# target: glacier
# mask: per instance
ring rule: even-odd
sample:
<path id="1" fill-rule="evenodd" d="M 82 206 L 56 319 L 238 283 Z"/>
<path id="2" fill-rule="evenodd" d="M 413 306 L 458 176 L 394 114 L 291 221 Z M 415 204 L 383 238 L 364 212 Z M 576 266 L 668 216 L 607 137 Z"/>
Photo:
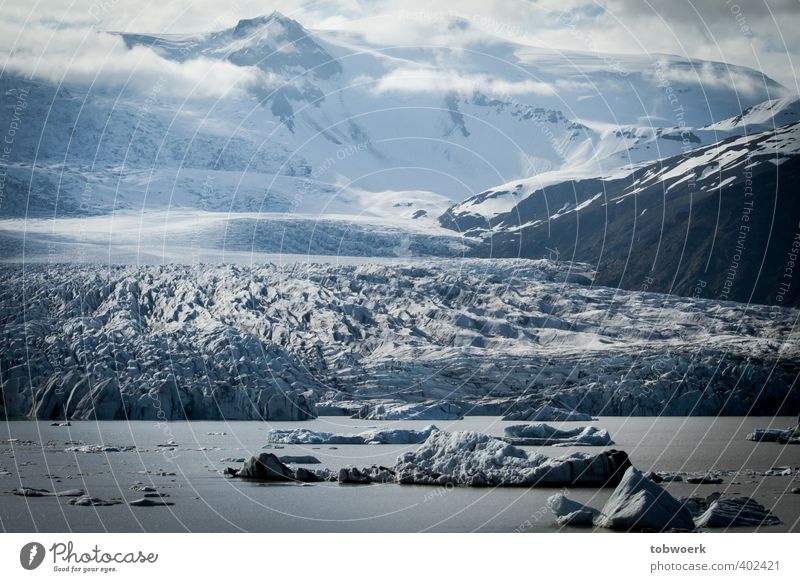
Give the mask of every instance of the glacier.
<path id="1" fill-rule="evenodd" d="M 462 414 L 516 415 L 545 406 L 598 415 L 758 415 L 795 414 L 800 404 L 793 384 L 800 360 L 796 310 L 610 289 L 591 285 L 591 267 L 547 260 L 419 260 L 412 264 L 360 264 L 79 266 L 38 264 L 0 266 L 0 317 L 3 346 L 0 362 L 3 413 L 42 419 L 249 419 L 302 420 L 317 416 L 317 406 L 358 412 L 382 402 L 383 410 L 418 411 L 420 404 L 453 407 Z"/>

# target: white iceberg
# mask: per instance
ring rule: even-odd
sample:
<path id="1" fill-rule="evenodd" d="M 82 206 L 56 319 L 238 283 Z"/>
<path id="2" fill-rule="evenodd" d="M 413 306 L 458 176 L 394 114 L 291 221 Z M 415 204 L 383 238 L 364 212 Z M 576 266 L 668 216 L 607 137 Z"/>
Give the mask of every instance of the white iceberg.
<path id="1" fill-rule="evenodd" d="M 530 424 L 526 425 L 515 425 L 509 426 L 504 429 L 505 440 L 516 445 L 530 445 L 539 446 L 543 445 L 558 446 L 604 446 L 614 444 L 607 430 L 589 426 L 562 430 L 546 424 Z"/>
<path id="2" fill-rule="evenodd" d="M 502 420 L 519 420 L 552 422 L 569 421 L 590 421 L 595 420 L 591 415 L 575 411 L 548 405 L 543 405 L 537 408 L 509 413 Z"/>
<path id="3" fill-rule="evenodd" d="M 597 526 L 615 530 L 632 531 L 654 531 L 661 532 L 671 530 L 693 530 L 695 526 L 689 509 L 656 483 L 646 477 L 634 467 L 629 467 L 625 473 L 621 481 L 601 511 L 594 521 Z"/>
<path id="4" fill-rule="evenodd" d="M 589 526 L 593 525 L 593 520 L 595 516 L 599 514 L 599 510 L 582 504 L 568 498 L 561 492 L 552 496 L 547 499 L 547 505 L 556 516 L 556 521 L 559 525 L 582 526 Z"/>
<path id="5" fill-rule="evenodd" d="M 714 501 L 702 515 L 696 521 L 697 527 L 716 528 L 721 528 L 745 526 L 761 526 L 778 525 L 782 522 L 766 508 L 751 498 L 747 497 L 736 497 L 734 498 L 721 498 Z"/>
<path id="6" fill-rule="evenodd" d="M 566 484 L 603 486 L 616 484 L 623 472 L 630 465 L 626 452 L 611 450 L 594 455 L 577 453 L 558 458 L 550 458 L 537 453 L 530 454 L 500 439 L 476 432 L 438 432 L 431 435 L 418 450 L 400 455 L 395 466 L 398 482 L 410 484 L 454 484 L 476 486 L 521 486 Z"/>
<path id="7" fill-rule="evenodd" d="M 430 425 L 421 430 L 407 429 L 374 429 L 355 434 L 341 434 L 303 429 L 291 429 L 285 430 L 273 429 L 268 432 L 267 438 L 269 443 L 292 444 L 390 444 L 415 444 L 424 442 L 429 436 L 439 430 L 436 426 Z"/>
<path id="8" fill-rule="evenodd" d="M 795 428 L 784 429 L 758 428 L 746 436 L 747 440 L 759 442 L 777 442 L 785 444 L 794 437 L 795 432 Z"/>

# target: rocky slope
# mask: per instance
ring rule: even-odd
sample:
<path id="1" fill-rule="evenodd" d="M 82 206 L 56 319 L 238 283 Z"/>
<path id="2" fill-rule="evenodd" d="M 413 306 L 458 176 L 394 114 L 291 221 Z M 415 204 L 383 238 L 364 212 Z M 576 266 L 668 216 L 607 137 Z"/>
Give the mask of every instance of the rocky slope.
<path id="1" fill-rule="evenodd" d="M 543 261 L 423 261 L 413 266 L 334 265 L 153 267 L 8 266 L 0 268 L 1 378 L 5 414 L 50 418 L 207 419 L 230 418 L 304 419 L 315 413 L 315 401 L 325 404 L 326 409 L 404 403 L 451 404 L 466 414 L 504 414 L 549 404 L 596 415 L 797 414 L 800 404 L 796 382 L 800 352 L 796 311 L 591 287 L 589 267 Z"/>

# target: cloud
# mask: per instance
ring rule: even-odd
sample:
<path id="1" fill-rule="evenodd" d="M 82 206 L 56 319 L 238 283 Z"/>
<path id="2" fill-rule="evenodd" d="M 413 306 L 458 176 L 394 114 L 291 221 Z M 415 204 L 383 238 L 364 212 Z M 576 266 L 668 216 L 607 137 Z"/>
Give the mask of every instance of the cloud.
<path id="1" fill-rule="evenodd" d="M 677 0 L 657 3 L 632 0 L 477 0 L 445 1 L 433 4 L 428 0 L 329 0 L 320 3 L 304 0 L 282 0 L 278 8 L 310 29 L 346 30 L 380 46 L 399 45 L 431 45 L 461 47 L 477 42 L 507 41 L 562 50 L 647 54 L 664 53 L 747 66 L 759 70 L 799 93 L 800 17 L 797 0 Z M 232 26 L 238 20 L 269 12 L 261 0 L 239 0 L 221 5 L 217 0 L 175 0 L 158 4 L 144 0 L 74 0 L 67 4 L 58 0 L 39 0 L 35 5 L 18 2 L 3 6 L 3 20 L 24 29 L 45 18 L 50 23 L 70 23 L 94 29 L 163 32 L 190 32 L 218 30 Z"/>
<path id="2" fill-rule="evenodd" d="M 253 67 L 240 67 L 227 62 L 201 58 L 178 62 L 163 58 L 149 47 L 137 46 L 129 49 L 119 36 L 81 28 L 64 28 L 28 27 L 16 35 L 11 35 L 6 26 L 0 29 L 0 58 L 5 61 L 4 69 L 10 73 L 55 83 L 77 83 L 104 88 L 126 88 L 147 92 L 156 84 L 163 85 L 164 93 L 189 97 L 221 97 L 266 81 L 259 70 Z"/>
<path id="3" fill-rule="evenodd" d="M 404 93 L 430 93 L 441 94 L 450 91 L 461 93 L 471 93 L 478 91 L 485 93 L 506 95 L 533 94 L 554 95 L 556 92 L 554 87 L 548 83 L 533 80 L 511 81 L 493 78 L 487 75 L 477 74 L 462 74 L 456 71 L 436 68 L 398 68 L 377 79 L 366 76 L 358 78 L 355 82 L 370 84 L 370 90 L 377 95 L 389 92 Z"/>

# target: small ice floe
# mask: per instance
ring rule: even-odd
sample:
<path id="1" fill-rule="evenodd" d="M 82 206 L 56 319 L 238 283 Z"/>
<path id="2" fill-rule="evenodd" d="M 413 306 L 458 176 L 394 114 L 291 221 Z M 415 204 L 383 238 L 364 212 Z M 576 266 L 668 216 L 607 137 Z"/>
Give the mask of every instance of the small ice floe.
<path id="1" fill-rule="evenodd" d="M 695 496 L 678 498 L 681 503 L 689 510 L 693 518 L 697 518 L 700 515 L 715 501 L 720 498 L 721 494 L 720 492 L 715 492 L 705 497 Z"/>
<path id="2" fill-rule="evenodd" d="M 777 442 L 783 444 L 796 444 L 800 443 L 800 437 L 797 433 L 795 427 L 785 429 L 759 428 L 746 436 L 747 440 L 759 442 Z"/>
<path id="3" fill-rule="evenodd" d="M 353 467 L 340 468 L 337 479 L 340 484 L 359 484 L 382 483 L 390 483 L 395 481 L 396 475 L 395 471 L 386 467 L 372 465 L 374 466 L 365 469 L 361 469 Z"/>
<path id="4" fill-rule="evenodd" d="M 239 463 L 243 463 L 247 460 L 243 457 L 228 457 L 226 458 L 220 459 L 220 462 Z"/>
<path id="5" fill-rule="evenodd" d="M 800 494 L 800 487 L 795 487 L 797 488 L 793 488 L 791 491 L 792 494 Z"/>
<path id="6" fill-rule="evenodd" d="M 174 440 L 170 440 L 165 443 L 161 443 L 156 445 L 156 447 L 167 448 L 174 448 L 178 446 L 178 445 Z"/>
<path id="7" fill-rule="evenodd" d="M 128 505 L 138 507 L 171 506 L 175 504 L 168 501 L 164 501 L 160 499 L 156 499 L 144 497 L 144 498 L 139 499 L 128 502 Z"/>
<path id="8" fill-rule="evenodd" d="M 135 484 L 130 487 L 130 489 L 137 492 L 150 493 L 157 492 L 157 489 L 151 486 L 140 484 Z"/>
<path id="9" fill-rule="evenodd" d="M 547 405 L 543 405 L 535 408 L 510 413 L 504 416 L 503 420 L 522 421 L 520 420 L 546 422 L 573 421 L 581 421 L 583 422 L 595 420 L 591 415 L 572 410 Z"/>
<path id="10" fill-rule="evenodd" d="M 15 489 L 10 492 L 14 495 L 29 497 L 79 497 L 86 493 L 80 489 L 72 489 L 59 492 L 52 492 L 48 490 L 28 487 L 23 486 Z"/>
<path id="11" fill-rule="evenodd" d="M 71 499 L 67 502 L 69 505 L 80 506 L 110 506 L 119 504 L 122 502 L 117 499 L 108 500 L 90 496 L 88 495 L 83 495 Z"/>
<path id="12" fill-rule="evenodd" d="M 556 521 L 559 525 L 566 526 L 592 526 L 594 517 L 599 514 L 599 510 L 569 499 L 564 495 L 559 493 L 552 496 L 547 499 L 547 506 L 556 516 Z"/>
<path id="13" fill-rule="evenodd" d="M 207 434 L 210 436 L 225 436 L 228 434 L 225 432 L 208 432 Z"/>
<path id="14" fill-rule="evenodd" d="M 296 444 L 336 444 L 340 445 L 347 444 L 359 445 L 364 444 L 415 444 L 424 442 L 429 436 L 439 430 L 436 426 L 430 425 L 421 430 L 405 429 L 375 429 L 355 434 L 338 434 L 326 432 L 319 432 L 303 428 L 286 430 L 273 429 L 268 432 L 267 438 L 269 443 Z"/>
<path id="15" fill-rule="evenodd" d="M 72 426 L 71 422 L 67 421 L 65 422 L 55 422 L 50 424 L 50 426 L 61 427 L 67 427 Z"/>
<path id="16" fill-rule="evenodd" d="M 715 485 L 723 483 L 723 479 L 717 476 L 710 474 L 705 475 L 688 477 L 686 481 L 690 484 Z"/>
<path id="17" fill-rule="evenodd" d="M 64 452 L 73 453 L 88 453 L 93 454 L 97 453 L 120 452 L 136 451 L 136 446 L 115 446 L 92 444 L 86 444 L 84 445 L 72 446 L 64 449 Z"/>
<path id="18" fill-rule="evenodd" d="M 288 464 L 320 464 L 320 460 L 318 458 L 311 455 L 285 455 L 280 457 L 281 462 Z"/>
<path id="19" fill-rule="evenodd" d="M 698 517 L 696 523 L 697 527 L 714 528 L 740 527 L 747 526 L 764 526 L 779 525 L 781 520 L 764 507 L 750 497 L 736 497 L 734 498 L 720 498 L 714 501 L 703 514 Z"/>
<path id="20" fill-rule="evenodd" d="M 504 428 L 504 440 L 515 445 L 550 446 L 605 446 L 614 444 L 607 430 L 597 428 L 592 426 L 561 430 L 546 424 L 530 424 L 526 425 L 513 425 Z"/>
<path id="21" fill-rule="evenodd" d="M 286 465 L 274 454 L 265 452 L 256 457 L 252 457 L 238 469 L 227 468 L 225 473 L 234 477 L 269 482 L 312 482 L 329 480 L 330 476 L 329 471 L 313 471 L 303 468 L 292 469 Z"/>
<path id="22" fill-rule="evenodd" d="M 780 466 L 778 467 L 773 467 L 768 470 L 764 472 L 764 476 L 791 476 L 793 473 L 791 466 Z"/>
<path id="23" fill-rule="evenodd" d="M 694 530 L 695 526 L 690 512 L 686 506 L 653 481 L 647 478 L 634 467 L 628 467 L 621 481 L 593 523 L 600 527 L 616 530 L 631 531 L 653 531 L 660 532 L 672 530 Z"/>
<path id="24" fill-rule="evenodd" d="M 660 482 L 683 482 L 684 480 L 683 476 L 679 474 L 675 473 L 656 473 L 660 478 Z"/>

